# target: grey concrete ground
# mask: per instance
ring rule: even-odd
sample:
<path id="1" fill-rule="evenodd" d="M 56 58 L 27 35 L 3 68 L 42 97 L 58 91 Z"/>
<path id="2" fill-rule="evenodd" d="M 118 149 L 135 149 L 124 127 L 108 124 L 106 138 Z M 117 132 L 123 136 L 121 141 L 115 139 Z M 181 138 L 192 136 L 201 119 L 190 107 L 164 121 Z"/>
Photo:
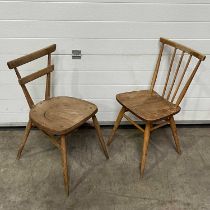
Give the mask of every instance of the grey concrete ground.
<path id="1" fill-rule="evenodd" d="M 114 142 L 109 149 L 110 156 L 110 160 L 106 160 L 101 151 L 98 144 L 94 129 L 90 128 L 82 128 L 77 131 L 68 137 L 69 141 L 69 164 L 71 180 L 71 191 L 68 198 L 64 191 L 61 164 L 59 151 L 52 145 L 46 136 L 36 129 L 32 131 L 20 161 L 15 160 L 18 146 L 23 133 L 23 129 L 4 129 L 0 130 L 0 209 L 5 210 L 63 210 L 67 209 L 88 210 L 131 210 L 135 209 L 140 210 L 152 209 L 161 210 L 176 210 L 180 209 L 193 210 L 199 210 L 210 209 L 210 127 L 185 127 L 178 127 L 182 148 L 182 155 L 180 156 L 175 152 L 169 127 L 163 128 L 156 131 L 152 134 L 144 178 L 142 180 L 139 175 L 139 157 L 141 153 L 143 136 L 135 129 L 119 129 Z M 103 132 L 106 140 L 110 132 L 110 128 L 103 127 Z"/>

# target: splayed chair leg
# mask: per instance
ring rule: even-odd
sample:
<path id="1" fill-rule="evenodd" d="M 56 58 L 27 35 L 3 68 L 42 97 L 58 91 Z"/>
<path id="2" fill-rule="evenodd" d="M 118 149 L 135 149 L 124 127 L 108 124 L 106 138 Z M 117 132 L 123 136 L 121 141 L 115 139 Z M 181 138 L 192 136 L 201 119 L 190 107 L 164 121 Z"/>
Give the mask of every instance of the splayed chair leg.
<path id="1" fill-rule="evenodd" d="M 180 144 L 179 139 L 177 132 L 176 124 L 175 123 L 173 115 L 171 118 L 170 116 L 169 122 L 170 120 L 170 125 L 174 140 L 176 148 L 177 153 L 180 154 L 181 154 Z"/>
<path id="2" fill-rule="evenodd" d="M 64 135 L 62 135 L 61 138 L 61 155 L 62 163 L 63 171 L 64 183 L 65 189 L 67 193 L 68 196 L 69 194 L 69 181 L 68 166 L 68 158 L 67 145 L 67 141 Z"/>
<path id="3" fill-rule="evenodd" d="M 151 128 L 151 124 L 152 123 L 148 122 L 147 121 L 144 133 L 144 140 L 143 145 L 142 156 L 141 160 L 140 169 L 141 177 L 143 177 L 144 173 L 146 159 L 148 150 L 148 146 L 150 137 Z"/>
<path id="4" fill-rule="evenodd" d="M 17 156 L 17 159 L 20 159 L 21 155 L 27 140 L 32 126 L 32 123 L 30 119 L 29 121 L 24 132 L 23 140 L 19 148 Z"/>
<path id="5" fill-rule="evenodd" d="M 97 119 L 95 115 L 92 117 L 95 128 L 97 133 L 98 137 L 100 143 L 105 156 L 106 156 L 107 159 L 109 159 L 109 157 L 105 142 L 104 141 L 103 136 L 101 131 L 100 126 Z"/>
<path id="6" fill-rule="evenodd" d="M 126 112 L 126 108 L 124 107 L 122 107 L 118 115 L 113 128 L 111 134 L 107 143 L 108 147 L 113 141 L 113 138 L 116 132 L 116 131 L 118 128 L 125 112 Z"/>

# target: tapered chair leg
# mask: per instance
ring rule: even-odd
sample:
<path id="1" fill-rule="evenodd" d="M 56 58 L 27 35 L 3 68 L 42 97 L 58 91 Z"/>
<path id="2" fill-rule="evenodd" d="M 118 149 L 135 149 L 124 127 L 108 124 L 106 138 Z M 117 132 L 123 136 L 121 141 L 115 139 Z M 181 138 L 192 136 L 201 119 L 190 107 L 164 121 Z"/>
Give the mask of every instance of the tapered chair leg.
<path id="1" fill-rule="evenodd" d="M 17 159 L 20 159 L 21 155 L 27 140 L 32 126 L 32 123 L 30 119 L 25 129 L 24 133 L 23 140 L 19 148 L 17 156 Z"/>
<path id="2" fill-rule="evenodd" d="M 126 108 L 124 107 L 122 107 L 120 111 L 114 124 L 114 126 L 112 130 L 111 134 L 107 143 L 108 147 L 113 141 L 113 138 L 116 132 L 116 131 L 118 128 L 125 112 L 126 112 Z"/>
<path id="3" fill-rule="evenodd" d="M 64 183 L 65 189 L 67 193 L 68 196 L 69 194 L 69 181 L 68 166 L 68 157 L 67 146 L 67 142 L 64 134 L 63 136 L 62 134 L 61 139 L 61 155 L 62 163 L 63 171 Z"/>
<path id="4" fill-rule="evenodd" d="M 92 117 L 92 119 L 94 124 L 98 137 L 100 143 L 103 151 L 107 159 L 109 159 L 109 157 L 105 142 L 104 141 L 103 136 L 101 131 L 100 126 L 97 119 L 95 115 Z"/>
<path id="5" fill-rule="evenodd" d="M 151 124 L 152 123 L 148 122 L 147 121 L 144 133 L 144 139 L 143 146 L 142 155 L 140 168 L 141 176 L 142 178 L 144 174 L 144 171 L 146 159 L 148 148 L 149 140 L 150 138 Z"/>
<path id="6" fill-rule="evenodd" d="M 170 116 L 169 122 L 170 120 L 170 125 L 172 132 L 176 148 L 177 153 L 180 154 L 181 154 L 180 144 L 179 139 L 177 132 L 176 124 L 175 123 L 173 115 L 171 118 Z"/>

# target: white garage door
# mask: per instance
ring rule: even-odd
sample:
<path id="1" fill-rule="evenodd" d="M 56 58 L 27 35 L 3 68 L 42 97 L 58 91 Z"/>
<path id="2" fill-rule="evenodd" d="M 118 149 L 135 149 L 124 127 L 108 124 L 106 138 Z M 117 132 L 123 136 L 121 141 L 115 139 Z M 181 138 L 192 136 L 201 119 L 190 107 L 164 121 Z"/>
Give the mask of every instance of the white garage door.
<path id="1" fill-rule="evenodd" d="M 56 66 L 53 75 L 53 82 L 52 87 L 53 95 L 65 95 L 79 97 L 96 103 L 99 108 L 98 118 L 103 123 L 113 123 L 120 106 L 115 102 L 115 95 L 121 92 L 148 88 L 154 67 L 158 51 L 158 40 L 161 36 L 175 40 L 192 47 L 207 55 L 207 59 L 201 66 L 182 104 L 182 112 L 175 117 L 180 122 L 192 122 L 197 123 L 210 121 L 210 62 L 208 58 L 210 51 L 210 2 L 206 0 L 127 0 L 105 0 L 43 1 L 0 1 L 0 125 L 24 125 L 28 118 L 28 107 L 13 71 L 8 70 L 6 62 L 14 58 L 54 43 L 57 43 L 57 50 L 52 59 Z M 40 79 L 29 85 L 30 91 L 36 102 L 44 97 L 44 80 Z M 47 62 L 43 60 L 33 66 L 29 65 L 23 68 L 23 75 L 40 68 Z M 82 50 L 82 60 L 72 60 L 71 54 L 74 49 Z M 162 85 L 161 80 L 158 85 Z"/>

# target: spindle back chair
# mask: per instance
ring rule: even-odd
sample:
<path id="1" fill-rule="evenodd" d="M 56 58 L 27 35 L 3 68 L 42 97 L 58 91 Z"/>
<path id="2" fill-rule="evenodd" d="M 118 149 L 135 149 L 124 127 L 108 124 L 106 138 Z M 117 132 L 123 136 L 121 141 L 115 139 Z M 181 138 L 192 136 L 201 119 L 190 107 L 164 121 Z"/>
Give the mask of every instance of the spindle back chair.
<path id="1" fill-rule="evenodd" d="M 111 144 L 116 131 L 123 117 L 125 118 L 142 132 L 144 133 L 144 140 L 141 160 L 140 167 L 141 176 L 143 176 L 144 172 L 145 165 L 147 152 L 148 148 L 149 140 L 151 132 L 165 125 L 170 124 L 177 152 L 180 154 L 181 153 L 179 140 L 177 133 L 176 125 L 173 116 L 178 113 L 181 109 L 179 105 L 183 99 L 199 67 L 201 62 L 205 60 L 206 56 L 190 48 L 178 43 L 164 38 L 160 38 L 160 49 L 155 68 L 151 83 L 150 89 L 148 90 L 135 91 L 124 93 L 118 94 L 116 97 L 117 101 L 122 105 L 122 107 L 118 115 L 113 128 L 109 139 L 107 145 Z M 158 94 L 155 90 L 155 86 L 157 82 L 158 75 L 160 71 L 160 66 L 164 51 L 165 46 L 170 49 L 172 49 L 172 55 L 169 63 L 169 67 L 165 78 L 163 88 L 161 94 Z M 143 128 L 129 117 L 129 116 L 124 113 L 129 112 L 138 118 L 142 120 L 146 123 L 145 128 Z M 186 76 L 187 71 L 193 58 L 196 60 L 196 64 L 191 72 Z M 187 61 L 184 65 L 183 69 L 181 70 L 183 60 L 187 55 Z M 179 64 L 175 65 L 175 58 L 179 55 L 178 63 Z"/>
<path id="2" fill-rule="evenodd" d="M 164 38 L 160 38 L 160 42 L 161 44 L 157 62 L 156 65 L 152 80 L 150 90 L 153 91 L 155 86 L 158 74 L 160 67 L 161 59 L 163 54 L 164 48 L 166 45 L 171 47 L 173 51 L 168 71 L 165 81 L 164 88 L 163 87 L 162 97 L 171 102 L 176 104 L 176 106 L 179 106 L 187 91 L 199 67 L 201 63 L 201 62 L 205 60 L 206 56 L 190 48 L 178 43 Z M 189 68 L 191 62 L 193 57 L 197 59 L 197 62 L 193 70 L 187 79 L 187 81 L 182 89 L 179 94 L 176 101 L 175 100 L 175 99 L 180 88 L 186 73 Z M 173 67 L 175 66 L 174 63 L 176 55 L 178 50 L 180 51 L 181 55 L 179 59 L 178 64 L 174 70 L 175 70 L 174 75 L 172 75 Z M 187 61 L 183 69 L 181 71 L 181 65 L 184 60 L 184 56 L 187 56 Z M 172 82 L 173 83 L 169 84 L 169 79 L 172 78 Z M 181 72 L 181 77 L 177 78 L 178 74 L 180 74 Z M 175 86 L 175 82 L 177 82 L 177 86 Z M 167 88 L 169 88 L 168 93 L 167 92 Z"/>
<path id="3" fill-rule="evenodd" d="M 51 64 L 51 55 L 56 49 L 56 45 L 54 44 L 48 47 L 29 54 L 8 62 L 9 69 L 14 69 L 27 101 L 30 108 L 29 116 L 29 120 L 24 133 L 23 140 L 18 150 L 17 159 L 20 159 L 22 152 L 28 138 L 32 125 L 38 128 L 50 137 L 51 142 L 61 151 L 61 155 L 63 170 L 64 184 L 67 194 L 69 194 L 69 184 L 68 161 L 68 156 L 67 141 L 66 136 L 71 132 L 83 124 L 89 119 L 92 118 L 99 140 L 102 149 L 107 159 L 109 158 L 105 143 L 102 135 L 98 121 L 95 115 L 98 110 L 96 105 L 84 100 L 79 99 L 71 97 L 59 96 L 61 97 L 51 97 L 50 94 L 51 72 L 54 70 L 54 65 Z M 45 100 L 35 104 L 25 84 L 46 75 L 46 79 Z M 47 56 L 47 67 L 29 75 L 22 78 L 17 67 L 19 67 L 25 64 L 34 61 L 44 56 Z"/>

